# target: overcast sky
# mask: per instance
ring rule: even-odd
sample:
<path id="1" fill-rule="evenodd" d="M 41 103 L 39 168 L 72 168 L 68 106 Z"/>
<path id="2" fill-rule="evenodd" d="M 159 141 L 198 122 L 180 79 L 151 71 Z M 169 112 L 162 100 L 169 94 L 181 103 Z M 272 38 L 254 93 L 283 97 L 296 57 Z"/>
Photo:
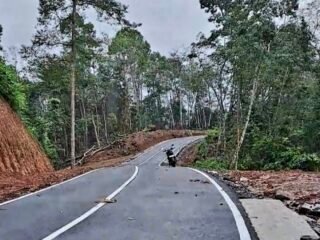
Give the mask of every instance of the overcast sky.
<path id="1" fill-rule="evenodd" d="M 129 11 L 128 18 L 132 21 L 144 24 L 139 29 L 151 45 L 153 50 L 158 51 L 167 55 L 174 50 L 189 46 L 196 38 L 198 32 L 208 33 L 210 30 L 210 25 L 207 20 L 207 15 L 200 8 L 199 0 L 120 0 L 124 3 L 129 6 Z M 0 0 L 0 23 L 4 29 L 2 44 L 5 48 L 12 46 L 18 47 L 22 44 L 30 44 L 30 40 L 34 32 L 37 16 L 37 12 L 38 0 Z M 103 27 L 99 24 L 99 29 L 108 29 Z M 108 34 L 113 34 L 110 29 Z"/>

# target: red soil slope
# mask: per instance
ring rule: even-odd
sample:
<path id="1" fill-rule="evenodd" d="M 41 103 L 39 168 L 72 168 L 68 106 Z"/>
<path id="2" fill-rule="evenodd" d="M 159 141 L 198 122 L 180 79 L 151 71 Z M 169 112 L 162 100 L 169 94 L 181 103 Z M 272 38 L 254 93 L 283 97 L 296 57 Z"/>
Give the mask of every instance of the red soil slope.
<path id="1" fill-rule="evenodd" d="M 19 118 L 16 113 L 14 113 L 7 103 L 0 99 L 0 175 L 12 173 L 22 175 L 28 175 L 47 172 L 53 170 L 48 159 L 42 151 L 38 144 L 27 131 L 24 127 L 23 124 Z"/>

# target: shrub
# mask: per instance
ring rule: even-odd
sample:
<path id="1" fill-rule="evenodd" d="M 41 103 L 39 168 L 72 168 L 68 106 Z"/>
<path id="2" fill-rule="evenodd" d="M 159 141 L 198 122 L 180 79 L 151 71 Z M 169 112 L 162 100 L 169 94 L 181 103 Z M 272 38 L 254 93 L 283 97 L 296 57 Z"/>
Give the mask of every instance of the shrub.
<path id="1" fill-rule="evenodd" d="M 245 156 L 240 162 L 241 167 L 245 169 L 279 170 L 286 169 L 299 169 L 307 171 L 316 171 L 320 169 L 320 157 L 316 154 L 305 153 L 302 148 L 297 147 L 292 144 L 288 138 L 275 138 L 275 139 L 265 136 L 259 139 L 255 139 L 255 140 L 251 147 L 249 147 L 245 150 L 249 153 L 245 155 Z"/>
<path id="2" fill-rule="evenodd" d="M 204 160 L 196 161 L 194 165 L 195 168 L 206 170 L 219 170 L 217 171 L 227 170 L 228 168 L 228 163 L 225 161 L 221 161 L 213 159 L 206 159 L 208 160 Z"/>
<path id="3" fill-rule="evenodd" d="M 290 170 L 291 169 L 299 169 L 307 171 L 307 170 L 314 171 L 319 171 L 320 169 L 320 159 L 318 155 L 316 154 L 312 154 L 302 153 L 304 154 L 296 155 L 289 163 Z"/>

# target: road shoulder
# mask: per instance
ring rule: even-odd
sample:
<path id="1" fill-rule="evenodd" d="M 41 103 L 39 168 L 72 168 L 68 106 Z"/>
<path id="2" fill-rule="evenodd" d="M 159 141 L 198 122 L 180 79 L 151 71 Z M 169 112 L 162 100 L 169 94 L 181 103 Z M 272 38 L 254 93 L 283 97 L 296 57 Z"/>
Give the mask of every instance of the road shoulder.
<path id="1" fill-rule="evenodd" d="M 299 240 L 304 236 L 310 236 L 310 239 L 318 239 L 316 234 L 307 223 L 303 217 L 299 215 L 295 212 L 287 208 L 282 202 L 278 200 L 268 199 L 242 199 L 241 202 L 251 221 L 253 226 L 255 229 L 260 240 L 268 240 L 272 239 L 283 240 L 291 240 L 295 239 Z"/>

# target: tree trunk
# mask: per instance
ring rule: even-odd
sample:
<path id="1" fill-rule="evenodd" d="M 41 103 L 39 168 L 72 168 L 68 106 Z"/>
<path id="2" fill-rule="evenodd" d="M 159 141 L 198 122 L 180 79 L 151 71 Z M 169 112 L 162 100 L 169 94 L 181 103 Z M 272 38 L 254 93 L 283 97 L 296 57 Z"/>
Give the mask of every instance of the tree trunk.
<path id="1" fill-rule="evenodd" d="M 83 115 L 85 126 L 85 139 L 84 141 L 85 149 L 88 149 L 88 123 L 86 111 L 84 100 L 81 100 L 81 103 L 83 111 Z"/>
<path id="2" fill-rule="evenodd" d="M 173 129 L 175 125 L 174 114 L 173 116 L 173 111 L 171 103 L 172 99 L 171 101 L 171 95 L 169 100 L 169 98 L 168 95 L 167 98 L 169 103 L 169 107 L 171 115 L 172 127 Z"/>
<path id="3" fill-rule="evenodd" d="M 71 86 L 71 161 L 72 167 L 75 167 L 75 91 L 76 71 L 76 40 L 75 36 L 76 34 L 76 14 L 77 0 L 73 0 L 72 3 L 73 7 L 72 18 L 72 47 L 71 54 L 72 58 L 71 67 L 71 80 L 70 78 Z"/>
<path id="4" fill-rule="evenodd" d="M 258 75 L 257 77 L 253 83 L 253 87 L 250 99 L 250 103 L 247 115 L 245 124 L 240 138 L 238 143 L 233 157 L 232 166 L 236 167 L 235 168 L 235 170 L 238 170 L 238 164 L 239 154 L 240 150 L 245 138 L 247 130 L 250 120 L 252 112 L 252 110 L 256 96 L 258 85 Z M 256 69 L 256 74 L 258 71 L 258 66 Z"/>
<path id="5" fill-rule="evenodd" d="M 104 102 L 103 111 L 104 127 L 104 133 L 107 144 L 108 142 L 108 129 L 107 114 L 107 101 L 105 98 Z"/>
<path id="6" fill-rule="evenodd" d="M 99 149 L 101 146 L 98 133 L 97 128 L 96 121 L 95 123 L 94 115 L 92 115 L 92 121 L 94 128 L 94 129 L 96 140 L 98 147 Z"/>
<path id="7" fill-rule="evenodd" d="M 179 97 L 180 107 L 179 105 L 180 110 L 179 108 L 180 114 L 180 128 L 183 129 L 183 110 L 182 99 L 181 94 L 182 96 L 181 91 L 181 89 L 179 89 Z"/>

